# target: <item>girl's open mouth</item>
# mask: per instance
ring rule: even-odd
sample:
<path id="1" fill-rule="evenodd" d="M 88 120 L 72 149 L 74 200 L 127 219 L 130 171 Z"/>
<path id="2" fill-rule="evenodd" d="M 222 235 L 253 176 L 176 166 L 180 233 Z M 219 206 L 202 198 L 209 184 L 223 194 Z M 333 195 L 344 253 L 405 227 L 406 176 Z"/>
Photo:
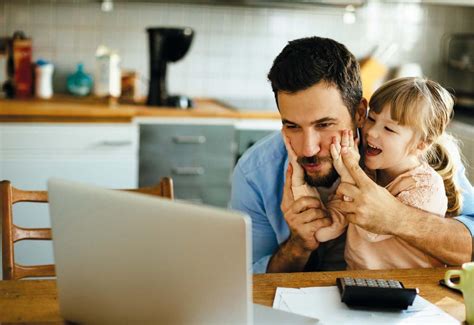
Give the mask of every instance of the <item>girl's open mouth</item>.
<path id="1" fill-rule="evenodd" d="M 383 150 L 375 146 L 368 143 L 367 142 L 366 155 L 369 156 L 375 156 L 381 153 L 382 151 Z"/>

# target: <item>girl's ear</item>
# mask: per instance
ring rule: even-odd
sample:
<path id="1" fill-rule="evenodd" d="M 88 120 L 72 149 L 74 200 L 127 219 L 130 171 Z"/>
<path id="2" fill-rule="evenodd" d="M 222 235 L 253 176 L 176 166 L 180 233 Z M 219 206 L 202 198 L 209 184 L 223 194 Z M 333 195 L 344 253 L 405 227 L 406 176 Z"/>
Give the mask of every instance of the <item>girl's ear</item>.
<path id="1" fill-rule="evenodd" d="M 366 99 L 364 98 L 363 97 L 357 108 L 355 114 L 355 123 L 357 128 L 362 128 L 364 124 L 368 114 L 368 104 Z"/>
<path id="2" fill-rule="evenodd" d="M 420 140 L 417 146 L 417 149 L 423 151 L 427 148 L 428 148 L 429 144 L 428 142 L 424 141 L 422 141 Z"/>

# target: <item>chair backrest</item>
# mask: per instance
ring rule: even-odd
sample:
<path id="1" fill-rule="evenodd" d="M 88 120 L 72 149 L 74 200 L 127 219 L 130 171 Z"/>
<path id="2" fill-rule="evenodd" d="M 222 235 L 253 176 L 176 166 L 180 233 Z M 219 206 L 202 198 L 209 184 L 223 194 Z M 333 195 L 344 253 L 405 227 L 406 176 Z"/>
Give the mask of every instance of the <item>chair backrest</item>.
<path id="1" fill-rule="evenodd" d="M 52 240 L 51 228 L 25 228 L 17 226 L 13 222 L 13 204 L 20 202 L 31 202 L 48 203 L 48 195 L 47 191 L 26 191 L 18 189 L 12 186 L 10 181 L 5 180 L 0 182 L 0 210 L 2 226 L 2 260 L 3 280 L 17 280 L 22 278 L 55 276 L 55 270 L 54 265 L 42 265 L 26 266 L 15 263 L 14 244 L 19 241 L 26 240 Z M 164 177 L 156 186 L 146 187 L 135 189 L 125 190 L 135 192 L 173 199 L 174 198 L 172 178 Z"/>

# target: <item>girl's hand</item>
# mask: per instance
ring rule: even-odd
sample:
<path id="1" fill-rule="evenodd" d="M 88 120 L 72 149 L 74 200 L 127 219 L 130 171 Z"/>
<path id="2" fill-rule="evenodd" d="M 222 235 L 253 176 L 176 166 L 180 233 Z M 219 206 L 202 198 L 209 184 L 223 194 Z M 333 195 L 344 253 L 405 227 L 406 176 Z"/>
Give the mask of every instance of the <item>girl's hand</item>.
<path id="1" fill-rule="evenodd" d="M 333 164 L 336 170 L 341 178 L 341 182 L 355 184 L 355 182 L 346 166 L 343 164 L 341 153 L 353 155 L 358 162 L 360 160 L 360 156 L 357 148 L 356 148 L 353 136 L 353 132 L 350 130 L 342 130 L 342 136 L 340 142 L 338 141 L 336 137 L 332 137 L 332 142 L 330 148 L 331 155 L 333 159 Z"/>

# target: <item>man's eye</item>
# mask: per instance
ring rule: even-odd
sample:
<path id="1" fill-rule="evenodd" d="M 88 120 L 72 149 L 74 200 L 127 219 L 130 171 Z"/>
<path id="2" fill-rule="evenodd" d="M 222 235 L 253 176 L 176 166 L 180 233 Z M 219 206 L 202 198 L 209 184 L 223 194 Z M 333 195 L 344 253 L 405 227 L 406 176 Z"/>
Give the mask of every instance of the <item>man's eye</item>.
<path id="1" fill-rule="evenodd" d="M 297 125 L 289 124 L 285 124 L 285 128 L 288 129 L 295 129 L 299 127 Z"/>
<path id="2" fill-rule="evenodd" d="M 331 126 L 335 124 L 333 123 L 321 123 L 316 125 L 318 129 L 319 128 L 326 128 Z"/>

